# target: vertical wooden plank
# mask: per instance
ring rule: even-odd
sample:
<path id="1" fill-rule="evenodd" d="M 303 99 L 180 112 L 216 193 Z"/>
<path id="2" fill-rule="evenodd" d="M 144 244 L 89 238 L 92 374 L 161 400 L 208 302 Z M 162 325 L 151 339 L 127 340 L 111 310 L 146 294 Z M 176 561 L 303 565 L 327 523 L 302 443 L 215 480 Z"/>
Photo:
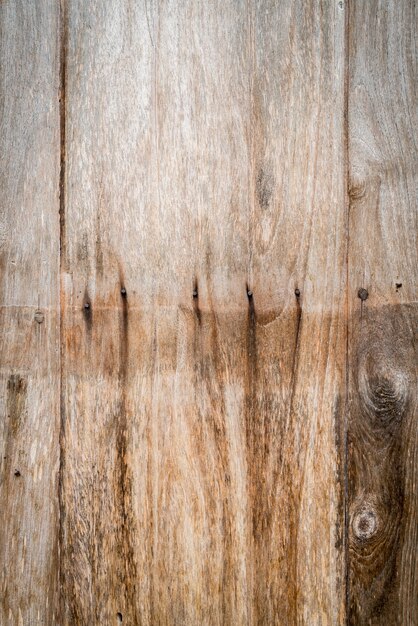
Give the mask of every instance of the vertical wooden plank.
<path id="1" fill-rule="evenodd" d="M 68 1 L 68 38 L 66 120 L 66 226 L 63 271 L 64 323 L 64 456 L 62 490 L 64 517 L 62 580 L 65 592 L 64 623 L 225 624 L 340 622 L 343 616 L 342 499 L 339 455 L 344 371 L 344 163 L 343 156 L 344 12 L 337 3 L 285 3 L 197 2 L 89 3 Z"/>
<path id="2" fill-rule="evenodd" d="M 249 111 L 246 35 L 247 11 L 232 2 L 215 7 L 204 3 L 94 3 L 70 2 L 68 13 L 66 228 L 65 308 L 65 461 L 63 474 L 65 623 L 112 623 L 120 617 L 128 623 L 172 624 L 246 623 L 250 600 L 246 587 L 245 461 L 240 426 L 245 372 L 240 352 L 246 345 L 247 297 L 245 287 L 248 190 L 245 122 Z"/>
<path id="3" fill-rule="evenodd" d="M 417 8 L 415 2 L 376 1 L 350 4 L 349 150 L 350 166 L 349 281 L 350 347 L 349 478 L 350 591 L 349 596 L 350 622 L 374 624 L 414 624 L 418 615 L 417 556 L 418 503 L 417 496 L 418 447 L 416 413 L 417 401 L 415 336 L 417 321 L 416 293 L 417 263 L 417 172 L 418 158 L 414 134 L 417 128 Z"/>
<path id="4" fill-rule="evenodd" d="M 0 491 L 0 624 L 57 624 L 58 558 L 58 509 L 57 486 L 59 446 L 59 286 L 58 279 L 59 257 L 59 136 L 58 89 L 59 85 L 58 12 L 57 2 L 25 2 L 6 0 L 0 3 L 0 261 L 0 315 L 1 319 L 0 372 L 0 459 L 1 474 Z"/>
<path id="5" fill-rule="evenodd" d="M 249 4 L 251 31 L 249 46 L 252 54 L 251 91 L 251 187 L 252 209 L 249 221 L 250 258 L 248 279 L 253 296 L 249 303 L 249 399 L 247 415 L 248 480 L 252 513 L 253 597 L 252 624 L 335 624 L 344 622 L 344 486 L 343 433 L 345 358 L 345 233 L 346 225 L 344 116 L 345 46 L 345 9 L 341 2 L 276 2 L 265 0 Z"/>
<path id="6" fill-rule="evenodd" d="M 153 499 L 158 529 L 154 540 L 155 560 L 153 599 L 155 623 L 196 624 L 247 624 L 251 618 L 250 561 L 248 557 L 248 520 L 244 418 L 246 403 L 246 357 L 248 313 L 246 287 L 248 256 L 248 180 L 249 94 L 248 18 L 246 6 L 241 2 L 161 2 L 154 12 L 156 64 L 159 189 L 159 208 L 162 226 L 159 238 L 164 264 L 158 283 L 160 295 L 174 311 L 177 322 L 176 341 L 177 363 L 174 371 L 164 371 L 158 363 L 155 381 L 170 391 L 168 399 L 159 399 L 156 406 L 158 423 L 152 444 L 159 448 L 160 462 L 154 472 Z M 166 340 L 161 316 L 161 328 L 157 346 L 159 358 L 163 359 Z"/>
<path id="7" fill-rule="evenodd" d="M 150 571 L 149 537 L 153 532 L 146 498 L 148 465 L 151 454 L 147 424 L 152 396 L 152 300 L 153 279 L 158 269 L 155 256 L 154 217 L 155 160 L 153 154 L 153 114 L 152 50 L 145 2 L 110 2 L 69 0 L 66 4 L 66 84 L 65 255 L 62 266 L 63 306 L 63 400 L 65 411 L 63 426 L 62 504 L 64 513 L 62 544 L 63 624 L 150 624 L 149 601 Z"/>

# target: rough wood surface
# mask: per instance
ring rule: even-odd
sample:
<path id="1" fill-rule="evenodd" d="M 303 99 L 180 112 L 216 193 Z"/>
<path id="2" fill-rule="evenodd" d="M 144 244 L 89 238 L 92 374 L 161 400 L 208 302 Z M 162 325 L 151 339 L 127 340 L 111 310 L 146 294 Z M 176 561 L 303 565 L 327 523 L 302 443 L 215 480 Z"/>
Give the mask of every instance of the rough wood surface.
<path id="1" fill-rule="evenodd" d="M 417 492 L 418 462 L 416 329 L 418 320 L 416 303 L 418 154 L 416 140 L 418 126 L 417 107 L 417 8 L 414 2 L 389 0 L 384 2 L 350 3 L 349 148 L 350 175 L 349 304 L 350 325 L 349 340 L 350 407 L 348 424 L 350 545 L 349 564 L 349 623 L 362 624 L 416 624 L 418 619 L 418 505 Z"/>
<path id="2" fill-rule="evenodd" d="M 0 356 L 0 625 L 56 624 L 58 584 L 58 501 L 57 478 L 59 459 L 59 224 L 58 214 L 59 140 L 57 43 L 59 39 L 56 2 L 32 2 L 4 1 L 0 5 Z"/>
<path id="3" fill-rule="evenodd" d="M 295 0 L 107 0 L 15 1 L 0 2 L 0 166 L 1 342 L 0 625 L 254 625 L 417 624 L 417 476 L 416 379 L 413 328 L 415 322 L 417 162 L 416 145 L 416 20 L 414 0 L 327 1 Z"/>

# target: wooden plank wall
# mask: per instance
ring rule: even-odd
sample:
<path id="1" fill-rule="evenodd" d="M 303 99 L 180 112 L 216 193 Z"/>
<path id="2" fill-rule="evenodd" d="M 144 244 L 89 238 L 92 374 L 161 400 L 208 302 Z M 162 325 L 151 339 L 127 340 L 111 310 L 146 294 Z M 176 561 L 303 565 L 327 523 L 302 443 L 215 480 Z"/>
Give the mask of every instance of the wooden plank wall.
<path id="1" fill-rule="evenodd" d="M 33 0 L 3 0 L 0 4 L 0 288 L 1 340 L 0 625 L 251 625 L 418 624 L 416 353 L 413 332 L 416 325 L 417 211 L 417 14 L 414 0 L 257 0 L 106 0 Z"/>
<path id="2" fill-rule="evenodd" d="M 58 494 L 60 406 L 59 329 L 59 257 L 60 253 L 59 208 L 60 132 L 58 93 L 59 83 L 59 16 L 56 2 L 50 0 L 39 2 L 0 2 L 0 175 L 0 414 L 0 623 L 5 625 L 58 624 L 58 580 L 59 524 Z"/>

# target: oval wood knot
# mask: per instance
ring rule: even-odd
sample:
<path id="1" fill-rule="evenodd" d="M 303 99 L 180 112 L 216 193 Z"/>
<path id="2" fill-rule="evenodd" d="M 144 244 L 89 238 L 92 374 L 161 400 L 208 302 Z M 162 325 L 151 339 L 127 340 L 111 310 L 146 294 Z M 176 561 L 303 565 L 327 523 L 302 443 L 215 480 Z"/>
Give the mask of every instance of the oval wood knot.
<path id="1" fill-rule="evenodd" d="M 361 387 L 363 397 L 369 409 L 373 414 L 383 425 L 400 421 L 405 411 L 408 400 L 408 383 L 407 376 L 401 370 L 390 367 L 382 354 L 381 361 L 378 365 L 375 359 L 366 366 L 365 378 Z"/>
<path id="2" fill-rule="evenodd" d="M 352 526 L 354 534 L 357 540 L 362 541 L 366 541 L 372 538 L 375 534 L 377 530 L 378 526 L 377 516 L 374 511 L 370 508 L 363 508 L 354 515 Z"/>
<path id="3" fill-rule="evenodd" d="M 366 193 L 366 181 L 361 179 L 353 179 L 350 183 L 348 193 L 349 191 L 349 196 L 351 200 L 358 200 L 364 197 Z"/>

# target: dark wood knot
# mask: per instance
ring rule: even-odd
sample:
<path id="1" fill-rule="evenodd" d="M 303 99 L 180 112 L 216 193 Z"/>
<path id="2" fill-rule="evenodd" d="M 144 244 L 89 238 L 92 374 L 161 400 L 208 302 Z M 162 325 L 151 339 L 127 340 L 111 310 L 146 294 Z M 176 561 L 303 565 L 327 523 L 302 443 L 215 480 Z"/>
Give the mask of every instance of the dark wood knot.
<path id="1" fill-rule="evenodd" d="M 396 423 L 400 422 L 406 410 L 408 402 L 408 377 L 403 371 L 392 366 L 387 361 L 384 354 L 379 354 L 371 359 L 370 356 L 365 366 L 363 374 L 360 379 L 360 384 L 361 394 L 367 410 L 382 427 L 393 427 Z"/>

